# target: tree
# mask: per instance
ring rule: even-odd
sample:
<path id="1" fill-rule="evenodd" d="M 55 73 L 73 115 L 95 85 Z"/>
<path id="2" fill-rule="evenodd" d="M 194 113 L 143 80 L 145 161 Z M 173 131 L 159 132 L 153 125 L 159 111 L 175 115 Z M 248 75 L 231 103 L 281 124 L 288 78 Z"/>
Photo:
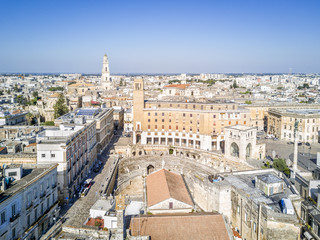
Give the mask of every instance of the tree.
<path id="1" fill-rule="evenodd" d="M 251 100 L 247 100 L 246 99 L 245 104 L 252 104 Z"/>
<path id="2" fill-rule="evenodd" d="M 235 89 L 236 88 L 238 88 L 238 86 L 235 80 L 234 79 L 232 87 Z"/>
<path id="3" fill-rule="evenodd" d="M 38 98 L 38 92 L 36 91 L 34 91 L 33 94 L 32 94 L 34 98 Z"/>
<path id="4" fill-rule="evenodd" d="M 35 123 L 35 116 L 31 113 L 30 112 L 26 114 L 26 119 L 28 123 L 28 125 L 34 125 Z"/>
<path id="5" fill-rule="evenodd" d="M 290 171 L 287 165 L 285 160 L 280 158 L 276 158 L 275 160 L 274 158 L 273 167 L 274 168 L 284 173 L 288 176 L 290 175 Z"/>
<path id="6" fill-rule="evenodd" d="M 18 92 L 19 90 L 18 86 L 19 85 L 15 84 L 14 89 L 15 92 Z"/>
<path id="7" fill-rule="evenodd" d="M 17 100 L 17 104 L 18 103 L 21 105 L 26 105 L 27 103 L 27 99 L 22 95 L 18 95 L 16 99 Z"/>
<path id="8" fill-rule="evenodd" d="M 54 108 L 54 117 L 55 119 L 67 113 L 68 113 L 68 109 L 66 105 L 65 104 L 65 100 L 63 96 L 63 94 L 60 94 L 58 99 L 56 103 L 53 108 Z"/>

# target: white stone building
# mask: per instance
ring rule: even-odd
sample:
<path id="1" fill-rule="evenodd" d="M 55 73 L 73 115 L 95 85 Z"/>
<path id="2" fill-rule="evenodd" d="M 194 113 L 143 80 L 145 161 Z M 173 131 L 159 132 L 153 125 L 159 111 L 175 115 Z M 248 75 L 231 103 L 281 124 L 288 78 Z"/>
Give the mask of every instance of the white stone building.
<path id="1" fill-rule="evenodd" d="M 3 181 L 1 187 L 6 189 L 2 191 L 0 198 L 0 240 L 25 239 L 40 239 L 41 235 L 47 231 L 55 222 L 56 219 L 59 214 L 57 184 L 57 164 L 51 165 L 29 166 L 25 165 L 23 171 L 20 166 L 17 167 L 9 165 L 7 169 L 11 176 L 17 179 L 12 184 L 8 184 Z"/>
<path id="2" fill-rule="evenodd" d="M 46 129 L 37 136 L 37 164 L 43 164 L 58 163 L 58 186 L 59 200 L 61 201 L 68 202 L 75 193 L 77 189 L 84 180 L 93 167 L 97 160 L 97 152 L 96 145 L 97 147 L 96 132 L 96 121 L 86 122 L 84 116 L 76 118 L 74 123 L 66 118 L 70 122 L 61 123 L 59 127 Z"/>

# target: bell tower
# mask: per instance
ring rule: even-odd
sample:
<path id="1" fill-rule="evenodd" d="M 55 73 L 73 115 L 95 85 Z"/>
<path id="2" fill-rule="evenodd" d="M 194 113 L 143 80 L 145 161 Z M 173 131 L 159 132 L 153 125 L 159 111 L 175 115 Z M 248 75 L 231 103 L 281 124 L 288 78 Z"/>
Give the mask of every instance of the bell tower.
<path id="1" fill-rule="evenodd" d="M 142 77 L 134 78 L 133 104 L 133 131 L 134 129 L 133 136 L 133 144 L 139 143 L 141 138 L 142 129 L 142 125 L 144 116 L 143 112 L 144 108 L 144 83 Z"/>
<path id="2" fill-rule="evenodd" d="M 103 63 L 101 79 L 101 84 L 104 90 L 111 90 L 112 88 L 112 82 L 110 77 L 109 64 L 108 58 L 106 53 L 103 58 Z"/>

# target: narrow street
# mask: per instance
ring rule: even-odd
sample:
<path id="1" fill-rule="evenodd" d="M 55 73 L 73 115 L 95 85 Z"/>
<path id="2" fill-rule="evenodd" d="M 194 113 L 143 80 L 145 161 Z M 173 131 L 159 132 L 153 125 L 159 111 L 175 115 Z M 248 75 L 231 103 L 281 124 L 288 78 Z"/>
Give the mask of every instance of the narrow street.
<path id="1" fill-rule="evenodd" d="M 82 226 L 85 221 L 89 216 L 90 209 L 95 202 L 100 198 L 100 191 L 103 191 L 106 187 L 106 179 L 111 179 L 111 177 L 115 167 L 117 167 L 117 162 L 118 156 L 114 155 L 109 156 L 109 150 L 113 147 L 114 143 L 118 141 L 122 133 L 119 131 L 112 139 L 108 145 L 102 153 L 98 156 L 98 160 L 102 162 L 102 166 L 100 171 L 97 173 L 93 172 L 87 177 L 93 179 L 93 183 L 89 191 L 85 197 L 78 198 L 78 196 L 72 199 L 69 204 L 61 206 L 60 216 L 56 224 L 45 234 L 41 238 L 42 240 L 49 239 L 56 233 L 64 226 L 82 227 Z"/>

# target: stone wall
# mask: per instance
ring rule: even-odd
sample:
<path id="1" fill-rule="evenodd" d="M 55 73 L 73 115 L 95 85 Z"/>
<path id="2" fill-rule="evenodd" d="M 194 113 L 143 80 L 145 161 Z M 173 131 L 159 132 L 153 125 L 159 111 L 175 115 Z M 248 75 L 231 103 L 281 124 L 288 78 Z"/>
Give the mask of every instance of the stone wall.
<path id="1" fill-rule="evenodd" d="M 0 157 L 0 163 L 1 165 L 6 164 L 36 164 L 37 162 L 37 154 L 1 154 Z"/>

